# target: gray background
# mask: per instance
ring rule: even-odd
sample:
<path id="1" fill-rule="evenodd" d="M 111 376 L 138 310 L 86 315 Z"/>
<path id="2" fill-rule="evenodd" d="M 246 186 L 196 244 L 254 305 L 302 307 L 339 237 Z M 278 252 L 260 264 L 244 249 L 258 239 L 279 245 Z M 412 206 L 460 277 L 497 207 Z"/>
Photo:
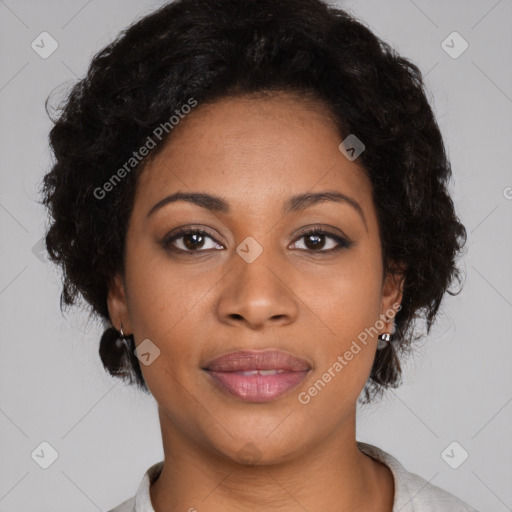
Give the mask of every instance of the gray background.
<path id="1" fill-rule="evenodd" d="M 1 68 L 0 72 L 1 140 L 0 224 L 2 229 L 0 276 L 1 345 L 0 370 L 0 512 L 107 510 L 134 494 L 146 468 L 163 457 L 155 401 L 105 375 L 97 354 L 100 328 L 85 312 L 76 311 L 64 319 L 59 312 L 60 276 L 36 248 L 45 228 L 44 210 L 37 203 L 37 186 L 52 162 L 46 139 L 51 125 L 44 110 L 44 101 L 53 88 L 83 75 L 92 56 L 134 19 L 161 2 L 126 0 L 55 1 L 0 0 Z M 510 434 L 512 421 L 512 334 L 512 173 L 511 169 L 512 103 L 512 1 L 359 0 L 339 3 L 365 21 L 377 34 L 418 65 L 426 75 L 428 92 L 446 142 L 454 173 L 452 188 L 457 210 L 469 233 L 468 251 L 461 262 L 467 276 L 463 292 L 457 297 L 447 296 L 436 329 L 407 364 L 402 388 L 389 392 L 381 403 L 360 410 L 357 437 L 389 451 L 409 470 L 455 494 L 482 511 L 500 512 L 512 509 L 512 446 Z M 60 46 L 48 59 L 42 59 L 30 46 L 42 31 L 48 31 Z M 57 460 L 45 471 L 30 456 L 43 440 L 49 442 L 59 454 Z M 455 30 L 469 43 L 469 48 L 456 59 L 447 54 L 441 43 Z M 469 458 L 455 470 L 440 455 L 453 440 L 460 444 L 449 454 L 458 461 L 465 449 Z"/>

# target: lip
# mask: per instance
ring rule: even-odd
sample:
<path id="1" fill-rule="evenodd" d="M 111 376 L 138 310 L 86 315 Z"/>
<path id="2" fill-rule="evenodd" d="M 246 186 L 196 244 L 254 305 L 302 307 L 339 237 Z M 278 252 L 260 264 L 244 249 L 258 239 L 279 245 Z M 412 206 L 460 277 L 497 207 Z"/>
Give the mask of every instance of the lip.
<path id="1" fill-rule="evenodd" d="M 226 354 L 216 358 L 209 363 L 205 370 L 216 387 L 230 396 L 249 402 L 267 402 L 279 398 L 298 386 L 306 377 L 311 368 L 308 362 L 291 354 L 277 350 L 257 351 L 250 351 L 246 350 Z"/>
<path id="2" fill-rule="evenodd" d="M 291 354 L 278 350 L 266 350 L 262 351 L 248 350 L 243 350 L 222 355 L 210 361 L 204 369 L 219 372 L 241 371 L 262 370 L 277 370 L 281 369 L 289 372 L 298 371 L 306 371 L 312 369 L 307 361 Z"/>

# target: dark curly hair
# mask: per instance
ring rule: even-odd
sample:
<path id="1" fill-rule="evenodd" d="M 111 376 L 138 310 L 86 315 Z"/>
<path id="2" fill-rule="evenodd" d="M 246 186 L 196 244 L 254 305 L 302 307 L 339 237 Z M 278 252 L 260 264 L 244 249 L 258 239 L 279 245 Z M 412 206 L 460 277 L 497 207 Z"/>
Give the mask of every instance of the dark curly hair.
<path id="1" fill-rule="evenodd" d="M 353 133 L 364 142 L 365 150 L 357 159 L 371 180 L 381 239 L 384 271 L 404 277 L 402 304 L 396 318 L 395 342 L 377 353 L 364 393 L 364 404 L 388 387 L 397 387 L 401 378 L 400 358 L 422 335 L 416 335 L 416 320 L 423 316 L 429 333 L 445 292 L 457 295 L 448 289 L 454 278 L 461 279 L 454 262 L 466 241 L 467 233 L 457 216 L 447 189 L 452 172 L 439 128 L 427 99 L 420 70 L 349 13 L 317 0 L 176 0 L 137 20 L 94 56 L 85 77 L 74 84 L 59 108 L 49 139 L 56 162 L 42 182 L 42 200 L 52 218 L 45 240 L 50 259 L 63 268 L 62 306 L 72 306 L 82 296 L 106 328 L 100 343 L 101 360 L 109 373 L 130 381 L 149 393 L 136 356 L 133 335 L 128 337 L 126 346 L 118 343 L 119 334 L 110 321 L 107 303 L 107 291 L 115 273 L 123 274 L 125 236 L 138 178 L 145 165 L 156 156 L 173 131 L 158 140 L 155 149 L 100 200 L 95 194 L 154 132 L 193 97 L 200 105 L 233 96 L 286 92 L 324 102 L 344 138 Z"/>

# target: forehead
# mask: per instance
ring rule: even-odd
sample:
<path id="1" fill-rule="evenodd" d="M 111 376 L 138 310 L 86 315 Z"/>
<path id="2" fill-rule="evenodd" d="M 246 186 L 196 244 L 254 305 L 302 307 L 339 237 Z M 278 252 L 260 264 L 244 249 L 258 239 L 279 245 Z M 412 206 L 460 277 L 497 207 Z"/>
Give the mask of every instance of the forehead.
<path id="1" fill-rule="evenodd" d="M 166 195 L 175 192 L 206 192 L 224 197 L 233 207 L 259 211 L 263 208 L 281 207 L 284 196 L 320 190 L 337 190 L 353 197 L 370 208 L 371 184 L 363 169 L 356 163 L 347 159 L 338 148 L 343 138 L 326 105 L 318 101 L 301 99 L 293 95 L 280 94 L 263 98 L 247 97 L 225 98 L 214 103 L 198 106 L 179 123 L 156 158 L 147 165 L 139 181 L 136 202 L 149 207 Z"/>

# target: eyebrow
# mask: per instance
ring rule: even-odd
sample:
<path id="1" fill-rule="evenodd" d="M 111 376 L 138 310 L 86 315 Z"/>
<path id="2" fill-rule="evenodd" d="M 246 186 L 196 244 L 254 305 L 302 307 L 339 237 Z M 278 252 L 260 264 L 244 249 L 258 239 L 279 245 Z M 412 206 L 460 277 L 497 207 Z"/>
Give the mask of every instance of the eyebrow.
<path id="1" fill-rule="evenodd" d="M 325 202 L 333 202 L 350 205 L 359 213 L 367 229 L 366 220 L 362 209 L 359 203 L 354 199 L 344 194 L 337 191 L 321 191 L 323 192 L 301 194 L 291 197 L 285 204 L 283 208 L 283 215 L 300 211 L 317 204 Z M 211 211 L 229 214 L 231 210 L 229 203 L 221 197 L 205 193 L 190 193 L 178 192 L 164 198 L 155 204 L 148 212 L 147 217 L 151 216 L 154 212 L 168 204 L 179 201 L 183 201 L 191 203 Z"/>

